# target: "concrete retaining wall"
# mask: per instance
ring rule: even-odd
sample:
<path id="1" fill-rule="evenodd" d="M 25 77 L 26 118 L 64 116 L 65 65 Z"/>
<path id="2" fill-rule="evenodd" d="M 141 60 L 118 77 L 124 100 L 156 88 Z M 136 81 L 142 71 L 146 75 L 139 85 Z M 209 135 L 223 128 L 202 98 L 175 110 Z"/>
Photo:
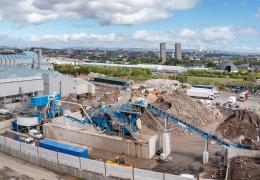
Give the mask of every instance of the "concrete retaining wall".
<path id="1" fill-rule="evenodd" d="M 101 161 L 92 160 L 88 159 L 81 158 L 81 168 L 84 170 L 97 173 L 103 175 L 105 175 L 105 163 Z"/>
<path id="2" fill-rule="evenodd" d="M 58 162 L 58 156 L 57 152 L 52 151 L 38 147 L 38 154 L 39 158 L 48 160 L 48 161 L 56 163 Z"/>
<path id="3" fill-rule="evenodd" d="M 187 178 L 174 175 L 165 174 L 157 172 L 145 170 L 129 167 L 125 167 L 94 160 L 87 159 L 73 156 L 61 153 L 54 152 L 49 150 L 15 141 L 6 137 L 0 136 L 0 151 L 4 153 L 8 154 L 12 156 L 42 167 L 58 172 L 85 179 L 106 180 L 119 180 L 123 179 L 144 180 L 188 180 Z"/>
<path id="4" fill-rule="evenodd" d="M 133 179 L 133 168 L 129 167 L 125 167 L 112 164 L 106 163 L 106 175 L 109 176 L 123 178 L 129 179 Z"/>
<path id="5" fill-rule="evenodd" d="M 197 180 L 195 178 L 181 177 L 177 175 L 169 174 L 164 174 L 164 180 Z"/>
<path id="6" fill-rule="evenodd" d="M 151 171 L 140 169 L 134 168 L 134 179 L 137 180 L 164 180 L 164 174 L 162 173 Z"/>
<path id="7" fill-rule="evenodd" d="M 63 126 L 56 124 L 51 123 L 43 125 L 43 131 L 45 138 L 52 139 L 60 141 L 66 141 L 74 143 L 93 147 L 94 148 L 100 149 L 120 154 L 124 153 L 126 155 L 147 159 L 154 157 L 155 153 L 156 145 L 155 141 L 148 141 L 141 143 L 137 143 L 133 141 L 129 140 L 124 140 L 119 137 L 112 137 L 104 134 L 92 133 L 75 127 L 71 127 Z M 113 146 L 110 145 L 113 144 Z"/>
<path id="8" fill-rule="evenodd" d="M 251 150 L 241 149 L 233 148 L 229 148 L 228 150 L 228 154 L 227 158 L 228 160 L 238 156 L 242 156 L 253 157 L 259 158 L 260 156 L 260 151 L 258 150 Z"/>
<path id="9" fill-rule="evenodd" d="M 80 166 L 80 158 L 78 157 L 72 156 L 67 154 L 59 153 L 58 154 L 58 163 L 61 164 L 69 166 L 76 168 L 80 168 L 81 164 Z"/>

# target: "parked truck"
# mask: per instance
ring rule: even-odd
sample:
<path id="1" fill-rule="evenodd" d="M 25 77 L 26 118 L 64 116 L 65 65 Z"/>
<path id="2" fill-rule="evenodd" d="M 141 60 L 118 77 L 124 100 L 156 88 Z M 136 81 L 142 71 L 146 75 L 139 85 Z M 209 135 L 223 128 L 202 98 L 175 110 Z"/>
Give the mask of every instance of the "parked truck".
<path id="1" fill-rule="evenodd" d="M 198 98 L 208 99 L 213 100 L 215 97 L 214 92 L 213 94 L 212 90 L 208 89 L 198 88 L 192 88 L 187 90 L 187 95 L 191 97 Z"/>
<path id="2" fill-rule="evenodd" d="M 214 94 L 215 98 L 219 96 L 220 92 L 219 94 L 219 90 L 218 92 L 214 86 L 206 85 L 193 85 L 192 88 L 201 89 L 207 89 L 211 90 Z"/>
<path id="3" fill-rule="evenodd" d="M 229 97 L 228 97 L 226 105 L 226 108 L 229 108 L 235 110 L 239 108 L 239 106 L 237 104 L 237 98 L 235 96 L 231 96 Z"/>

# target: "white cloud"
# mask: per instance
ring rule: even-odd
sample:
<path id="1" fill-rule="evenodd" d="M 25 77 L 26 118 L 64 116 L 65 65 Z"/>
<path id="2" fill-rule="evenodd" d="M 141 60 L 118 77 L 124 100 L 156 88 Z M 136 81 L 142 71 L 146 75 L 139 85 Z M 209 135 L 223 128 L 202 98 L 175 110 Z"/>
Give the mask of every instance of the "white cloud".
<path id="1" fill-rule="evenodd" d="M 180 33 L 180 37 L 187 38 L 194 38 L 196 36 L 196 32 L 189 29 L 181 29 L 179 33 Z"/>
<path id="2" fill-rule="evenodd" d="M 106 34 L 92 34 L 88 35 L 84 33 L 80 33 L 76 34 L 71 34 L 53 35 L 32 35 L 29 37 L 29 41 L 36 42 L 61 42 L 82 41 L 101 41 L 103 42 L 116 41 L 120 38 L 114 33 Z"/>
<path id="3" fill-rule="evenodd" d="M 234 33 L 230 27 L 224 26 L 226 27 L 216 27 L 206 28 L 199 32 L 200 39 L 207 42 L 218 41 L 226 41 L 234 39 L 235 37 Z"/>
<path id="4" fill-rule="evenodd" d="M 195 30 L 187 28 L 181 29 L 174 29 L 167 31 L 158 31 L 140 30 L 129 33 L 94 33 L 90 34 L 86 33 L 60 34 L 33 35 L 22 39 L 11 39 L 6 36 L 1 37 L 2 40 L 0 45 L 18 44 L 18 46 L 31 46 L 54 47 L 87 47 L 112 47 L 119 48 L 123 47 L 142 48 L 158 48 L 160 42 L 166 42 L 168 48 L 173 48 L 175 42 L 181 42 L 183 47 L 183 48 L 198 49 L 202 47 L 208 49 L 239 51 L 245 51 L 258 52 L 260 51 L 259 47 L 255 47 L 255 42 L 251 43 L 250 38 L 254 37 L 258 37 L 259 33 L 257 30 L 251 27 L 237 27 L 222 26 L 220 27 L 211 27 Z"/>
<path id="5" fill-rule="evenodd" d="M 251 27 L 238 27 L 240 28 L 236 28 L 237 33 L 238 33 L 243 36 L 258 36 L 260 33 L 260 32 L 258 32 L 255 28 Z"/>
<path id="6" fill-rule="evenodd" d="M 165 19 L 172 15 L 173 12 L 179 10 L 186 10 L 195 7 L 199 0 L 112 0 L 72 0 L 74 1 L 66 0 L 0 0 L 1 7 L 0 12 L 0 19 L 10 20 L 12 21 L 24 23 L 37 24 L 50 20 L 61 19 L 82 19 L 86 18 L 95 19 L 99 22 L 105 24 L 127 24 L 127 25 L 160 20 Z"/>

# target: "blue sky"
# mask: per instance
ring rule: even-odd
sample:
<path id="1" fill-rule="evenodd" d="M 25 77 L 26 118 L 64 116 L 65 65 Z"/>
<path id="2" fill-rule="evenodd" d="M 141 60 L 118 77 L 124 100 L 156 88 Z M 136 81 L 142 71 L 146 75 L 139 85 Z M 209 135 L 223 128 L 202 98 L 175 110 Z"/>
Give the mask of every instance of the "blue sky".
<path id="1" fill-rule="evenodd" d="M 5 45 L 22 47 L 33 46 L 41 46 L 58 48 L 69 47 L 105 47 L 158 48 L 160 42 L 166 42 L 168 48 L 171 48 L 175 42 L 181 42 L 183 48 L 221 50 L 248 52 L 260 52 L 260 0 L 76 0 L 72 1 L 68 0 L 0 0 L 1 7 L 0 12 L 0 34 L 1 40 L 0 45 Z"/>

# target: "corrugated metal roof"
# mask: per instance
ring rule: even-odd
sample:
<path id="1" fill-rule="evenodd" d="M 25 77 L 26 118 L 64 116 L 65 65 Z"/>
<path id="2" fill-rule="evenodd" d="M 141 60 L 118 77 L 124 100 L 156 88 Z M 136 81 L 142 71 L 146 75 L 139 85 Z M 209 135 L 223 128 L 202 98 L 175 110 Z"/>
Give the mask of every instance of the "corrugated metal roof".
<path id="1" fill-rule="evenodd" d="M 5 65 L 13 65 L 23 67 L 32 67 L 33 61 L 36 57 L 37 55 L 35 52 L 31 51 L 24 51 L 14 54 L 0 54 L 0 64 Z M 43 69 L 47 69 L 51 68 L 52 70 L 52 64 L 47 61 L 43 56 L 41 59 L 41 68 Z M 36 66 L 38 66 L 38 62 L 36 62 Z"/>
<path id="2" fill-rule="evenodd" d="M 28 68 L 12 66 L 8 66 L 0 65 L 0 79 L 17 78 L 34 77 L 41 77 L 42 74 L 47 74 L 52 77 L 55 78 L 61 75 L 59 72 L 48 70 L 41 70 Z"/>
<path id="3" fill-rule="evenodd" d="M 14 54 L 0 54 L 0 59 L 3 60 L 12 60 L 10 59 L 18 60 L 22 60 L 20 59 L 26 60 L 30 60 L 30 61 L 34 58 L 35 54 L 34 52 L 30 51 L 24 51 Z"/>

